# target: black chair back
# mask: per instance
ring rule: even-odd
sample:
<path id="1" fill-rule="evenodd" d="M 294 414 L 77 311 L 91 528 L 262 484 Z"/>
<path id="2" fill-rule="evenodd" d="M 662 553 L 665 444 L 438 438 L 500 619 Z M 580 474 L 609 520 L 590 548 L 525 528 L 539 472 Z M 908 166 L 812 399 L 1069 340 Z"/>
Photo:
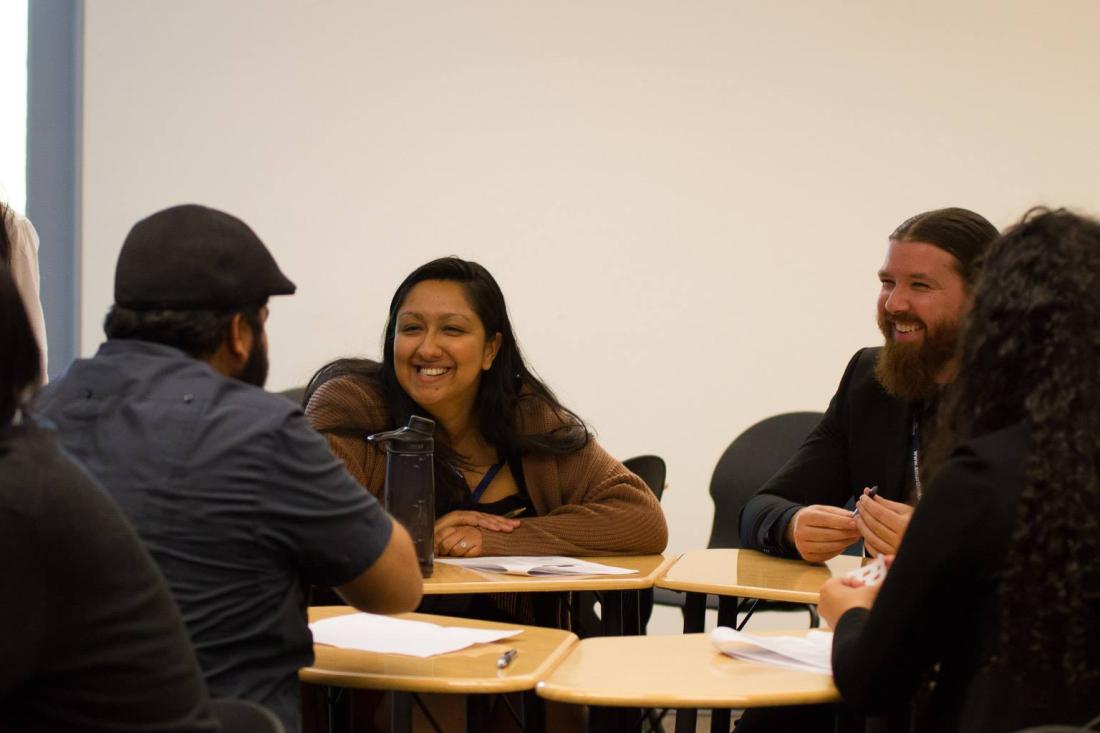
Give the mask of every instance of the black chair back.
<path id="1" fill-rule="evenodd" d="M 651 490 L 660 502 L 666 482 L 666 465 L 663 459 L 655 455 L 643 455 L 624 460 L 623 465 L 629 470 L 641 478 Z"/>
<path id="2" fill-rule="evenodd" d="M 211 701 L 211 710 L 214 716 L 221 724 L 223 733 L 286 733 L 285 729 L 278 717 L 266 708 L 252 701 L 233 699 L 218 699 Z"/>
<path id="3" fill-rule="evenodd" d="M 304 408 L 303 401 L 306 389 L 304 385 L 283 390 L 278 393 L 290 400 L 300 407 Z"/>
<path id="4" fill-rule="evenodd" d="M 712 475 L 710 492 L 715 508 L 708 548 L 739 548 L 739 518 L 742 507 L 792 456 L 822 417 L 822 413 L 808 411 L 779 414 L 757 422 L 735 438 L 720 458 Z"/>

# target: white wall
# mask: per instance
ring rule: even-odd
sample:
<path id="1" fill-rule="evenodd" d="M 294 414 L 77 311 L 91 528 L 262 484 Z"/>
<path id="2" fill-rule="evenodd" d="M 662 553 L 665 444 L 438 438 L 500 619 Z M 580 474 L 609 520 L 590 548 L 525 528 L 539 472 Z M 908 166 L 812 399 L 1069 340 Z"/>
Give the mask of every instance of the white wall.
<path id="1" fill-rule="evenodd" d="M 947 205 L 969 206 L 1004 227 L 1034 203 L 1097 209 L 1100 3 L 1087 0 L 1041 3 L 725 2 L 485 2 L 424 3 L 97 0 L 86 5 L 83 215 L 83 351 L 90 354 L 100 340 L 118 247 L 133 221 L 166 205 L 194 200 L 226 209 L 252 224 L 299 287 L 298 296 L 273 300 L 270 332 L 274 389 L 304 382 L 314 368 L 337 354 L 377 354 L 385 309 L 396 283 L 416 265 L 451 252 L 486 264 L 501 282 L 528 359 L 562 398 L 595 426 L 604 445 L 620 456 L 656 451 L 669 461 L 671 487 L 665 498 L 675 551 L 705 544 L 711 516 L 707 487 L 714 463 L 732 436 L 765 415 L 796 409 L 823 409 L 852 350 L 878 341 L 872 315 L 886 234 L 911 213 Z"/>

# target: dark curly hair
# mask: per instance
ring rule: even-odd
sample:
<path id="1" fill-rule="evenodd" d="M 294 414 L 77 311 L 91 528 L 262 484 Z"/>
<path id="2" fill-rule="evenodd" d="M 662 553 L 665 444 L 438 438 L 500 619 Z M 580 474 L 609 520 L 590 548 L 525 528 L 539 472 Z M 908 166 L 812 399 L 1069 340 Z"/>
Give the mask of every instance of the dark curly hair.
<path id="1" fill-rule="evenodd" d="M 1000 636 L 994 664 L 1027 683 L 1024 687 L 1038 696 L 1066 689 L 1077 692 L 1100 690 L 1100 632 L 1095 621 L 1100 617 L 1100 311 L 1100 223 L 1064 210 L 1033 209 L 990 248 L 963 335 L 959 377 L 945 406 L 944 423 L 946 442 L 955 443 L 1023 421 L 1030 431 L 1029 446 L 1024 462 L 1025 479 L 999 594 Z"/>
<path id="2" fill-rule="evenodd" d="M 483 438 L 507 459 L 517 459 L 529 453 L 570 453 L 584 448 L 590 437 L 589 429 L 577 415 L 563 406 L 552 392 L 527 366 L 513 331 L 502 291 L 488 270 L 478 263 L 454 257 L 445 257 L 430 262 L 414 270 L 398 287 L 391 301 L 383 338 L 383 361 L 379 363 L 364 359 L 341 359 L 324 366 L 311 378 L 302 402 L 307 405 L 315 390 L 331 379 L 342 376 L 355 376 L 373 385 L 382 395 L 391 425 L 377 427 L 383 430 L 406 424 L 410 414 L 432 417 L 410 397 L 400 385 L 395 372 L 394 341 L 398 312 L 412 288 L 420 282 L 434 280 L 460 283 L 487 336 L 500 333 L 502 337 L 500 348 L 490 368 L 482 373 L 473 409 L 476 425 Z M 455 454 L 449 447 L 446 436 L 440 432 L 436 450 L 437 514 L 445 513 L 467 489 L 464 478 L 453 469 L 464 465 L 465 457 Z M 561 426 L 546 433 L 522 433 L 517 423 L 519 409 L 524 402 L 542 402 L 561 418 Z M 331 429 L 335 432 L 361 434 L 361 426 Z"/>

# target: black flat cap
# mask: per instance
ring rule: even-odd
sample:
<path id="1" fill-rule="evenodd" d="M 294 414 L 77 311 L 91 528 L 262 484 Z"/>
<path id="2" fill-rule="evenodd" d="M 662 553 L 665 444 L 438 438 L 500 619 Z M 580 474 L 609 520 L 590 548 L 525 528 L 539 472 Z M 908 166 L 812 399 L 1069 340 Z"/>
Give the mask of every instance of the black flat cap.
<path id="1" fill-rule="evenodd" d="M 140 310 L 218 310 L 265 302 L 269 296 L 294 294 L 296 287 L 281 271 L 265 245 L 243 221 L 224 212 L 198 205 L 190 204 L 172 207 L 153 214 L 134 225 L 123 243 L 116 269 L 114 298 L 118 306 Z"/>

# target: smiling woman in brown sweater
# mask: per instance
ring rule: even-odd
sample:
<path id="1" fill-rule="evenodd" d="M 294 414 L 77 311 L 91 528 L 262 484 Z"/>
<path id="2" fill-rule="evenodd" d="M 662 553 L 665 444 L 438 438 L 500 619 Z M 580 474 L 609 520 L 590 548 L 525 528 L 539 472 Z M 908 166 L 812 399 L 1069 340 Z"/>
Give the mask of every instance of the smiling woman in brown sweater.
<path id="1" fill-rule="evenodd" d="M 451 257 L 430 262 L 408 275 L 392 299 L 386 328 L 383 361 L 341 360 L 320 369 L 308 388 L 306 414 L 355 477 L 380 499 L 385 475 L 385 457 L 365 436 L 404 425 L 411 413 L 436 421 L 436 553 L 453 556 L 544 554 L 595 555 L 657 553 L 665 548 L 668 530 L 658 502 L 642 481 L 601 448 L 577 415 L 563 407 L 527 367 L 516 343 L 499 286 L 483 266 Z M 507 519 L 502 515 L 518 513 L 520 519 Z"/>

